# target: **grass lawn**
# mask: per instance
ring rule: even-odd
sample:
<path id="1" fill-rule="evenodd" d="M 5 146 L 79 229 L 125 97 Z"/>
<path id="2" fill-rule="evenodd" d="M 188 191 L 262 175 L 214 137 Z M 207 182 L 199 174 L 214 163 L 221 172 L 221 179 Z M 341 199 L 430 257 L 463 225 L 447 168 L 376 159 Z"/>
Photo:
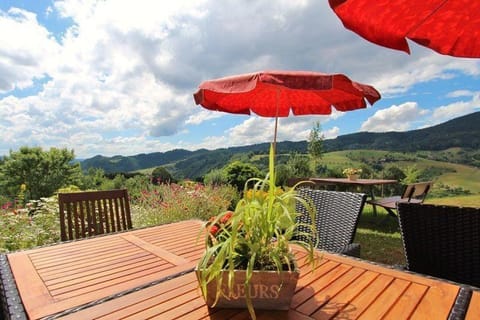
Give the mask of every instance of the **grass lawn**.
<path id="1" fill-rule="evenodd" d="M 399 231 L 398 220 L 390 216 L 382 208 L 377 208 L 378 214 L 374 217 L 371 205 L 366 205 L 360 219 L 354 242 L 361 244 L 361 258 L 367 260 L 392 265 L 404 265 L 405 261 L 401 236 Z"/>

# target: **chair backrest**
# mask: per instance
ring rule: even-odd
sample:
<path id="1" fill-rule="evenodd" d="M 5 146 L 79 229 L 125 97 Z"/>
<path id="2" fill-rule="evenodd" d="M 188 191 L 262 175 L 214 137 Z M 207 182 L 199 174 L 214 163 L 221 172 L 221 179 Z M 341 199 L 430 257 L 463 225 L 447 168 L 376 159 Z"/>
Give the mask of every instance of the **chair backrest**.
<path id="1" fill-rule="evenodd" d="M 480 208 L 473 208 L 449 206 L 443 206 L 427 204 L 398 203 L 399 220 L 407 265 L 409 270 L 475 286 L 480 287 Z"/>
<path id="2" fill-rule="evenodd" d="M 414 202 L 418 202 L 416 203 L 423 202 L 423 201 L 427 195 L 433 185 L 433 181 L 429 181 L 425 182 L 422 182 L 414 183 L 406 185 L 403 193 L 401 197 L 401 198 L 406 200 L 410 202 L 412 200 L 418 200 Z"/>
<path id="3" fill-rule="evenodd" d="M 116 190 L 79 192 L 73 193 L 58 193 L 60 217 L 61 239 L 62 241 L 88 237 L 96 235 L 131 229 L 132 225 L 128 193 L 126 189 L 120 189 Z"/>
<path id="4" fill-rule="evenodd" d="M 300 188 L 297 192 L 300 197 L 313 204 L 316 210 L 315 223 L 317 230 L 316 238 L 318 242 L 317 247 L 324 250 L 338 252 L 347 245 L 353 243 L 354 238 L 360 215 L 363 209 L 366 199 L 366 195 L 359 193 L 320 190 L 304 188 Z M 295 208 L 300 215 L 298 218 L 300 222 L 312 223 L 307 208 L 298 200 Z M 304 228 L 300 227 L 298 231 L 305 232 L 309 232 Z M 308 240 L 304 237 L 299 235 L 298 240 Z"/>

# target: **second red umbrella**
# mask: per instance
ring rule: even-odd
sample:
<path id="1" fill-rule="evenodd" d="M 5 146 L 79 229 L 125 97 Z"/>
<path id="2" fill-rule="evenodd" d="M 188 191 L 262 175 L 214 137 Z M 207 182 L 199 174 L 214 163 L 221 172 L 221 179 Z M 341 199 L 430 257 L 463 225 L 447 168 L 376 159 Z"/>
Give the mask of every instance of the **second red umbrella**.
<path id="1" fill-rule="evenodd" d="M 480 1 L 476 0 L 329 0 L 329 4 L 343 23 L 346 28 L 351 30 L 368 40 L 374 43 L 390 48 L 410 52 L 406 38 L 434 50 L 442 54 L 459 57 L 468 57 L 473 58 L 480 57 Z"/>

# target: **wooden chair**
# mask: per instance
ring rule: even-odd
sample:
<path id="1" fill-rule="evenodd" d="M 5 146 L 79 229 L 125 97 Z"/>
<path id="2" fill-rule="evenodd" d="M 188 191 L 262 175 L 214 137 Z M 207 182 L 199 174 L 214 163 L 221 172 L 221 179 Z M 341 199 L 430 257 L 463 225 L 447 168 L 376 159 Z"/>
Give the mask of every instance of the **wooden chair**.
<path id="1" fill-rule="evenodd" d="M 306 188 L 299 188 L 298 195 L 315 206 L 316 214 L 315 220 L 317 235 L 313 235 L 317 241 L 317 248 L 328 251 L 360 257 L 360 245 L 353 242 L 360 215 L 363 209 L 367 195 L 359 193 L 345 192 L 318 190 Z M 298 218 L 299 222 L 311 223 L 311 219 L 305 206 L 299 201 L 296 202 L 296 211 L 301 214 Z M 296 238 L 304 241 L 308 238 L 301 235 Z M 299 227 L 299 232 L 309 232 L 303 227 Z"/>
<path id="2" fill-rule="evenodd" d="M 478 287 L 480 287 L 480 208 L 474 208 L 425 204 L 398 203 L 398 215 L 406 260 L 406 266 L 408 270 Z"/>
<path id="3" fill-rule="evenodd" d="M 71 240 L 130 229 L 132 228 L 131 216 L 128 193 L 126 189 L 117 189 L 119 190 L 95 191 L 71 193 L 58 193 L 60 217 L 61 241 Z"/>
<path id="4" fill-rule="evenodd" d="M 409 184 L 405 186 L 403 193 L 399 196 L 395 196 L 378 199 L 367 200 L 367 204 L 368 203 L 374 206 L 378 206 L 382 207 L 387 210 L 388 214 L 396 218 L 395 212 L 397 207 L 397 203 L 403 202 L 414 203 L 422 203 L 433 185 L 432 181 L 427 182 L 421 182 Z"/>

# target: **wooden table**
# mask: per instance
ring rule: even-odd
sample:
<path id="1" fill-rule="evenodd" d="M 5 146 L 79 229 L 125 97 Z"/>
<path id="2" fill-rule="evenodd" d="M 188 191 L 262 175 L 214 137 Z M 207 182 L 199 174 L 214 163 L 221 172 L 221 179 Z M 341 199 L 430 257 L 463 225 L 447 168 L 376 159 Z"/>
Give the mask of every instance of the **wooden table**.
<path id="1" fill-rule="evenodd" d="M 365 190 L 368 196 L 371 200 L 375 199 L 374 189 L 373 187 L 377 185 L 381 185 L 395 184 L 399 182 L 397 180 L 383 179 L 360 179 L 352 180 L 345 178 L 310 178 L 309 180 L 313 182 L 317 185 L 323 185 L 346 186 L 355 186 L 360 187 Z M 376 206 L 373 205 L 374 215 L 377 215 Z"/>
<path id="2" fill-rule="evenodd" d="M 21 300 L 30 319 L 47 318 L 72 319 L 199 319 L 249 319 L 248 311 L 241 309 L 209 309 L 203 300 L 192 268 L 203 252 L 203 241 L 196 241 L 200 228 L 199 221 L 186 221 L 179 223 L 138 230 L 14 253 L 7 256 L 21 296 Z M 458 285 L 398 270 L 343 256 L 319 252 L 319 267 L 313 272 L 307 263 L 304 252 L 296 250 L 301 274 L 289 311 L 257 311 L 258 319 L 377 319 L 383 317 L 393 319 L 447 319 L 450 313 L 455 311 L 457 298 L 462 289 Z M 476 317 L 480 302 L 480 296 L 474 294 L 469 311 Z"/>

